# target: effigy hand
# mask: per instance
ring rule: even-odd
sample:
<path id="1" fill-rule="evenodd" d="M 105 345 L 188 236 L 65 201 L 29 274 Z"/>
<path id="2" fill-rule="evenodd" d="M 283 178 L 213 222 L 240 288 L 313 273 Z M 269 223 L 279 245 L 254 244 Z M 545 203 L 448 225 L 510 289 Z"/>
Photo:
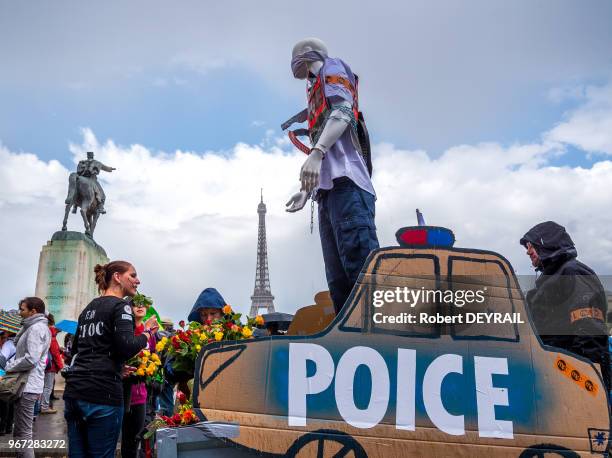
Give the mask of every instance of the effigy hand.
<path id="1" fill-rule="evenodd" d="M 301 169 L 300 173 L 301 189 L 309 193 L 313 191 L 318 186 L 322 160 L 323 160 L 324 154 L 319 148 L 313 148 L 308 156 Z"/>
<path id="2" fill-rule="evenodd" d="M 302 209 L 305 205 L 309 197 L 309 193 L 303 190 L 302 190 L 294 194 L 286 204 L 286 212 L 296 212 Z"/>

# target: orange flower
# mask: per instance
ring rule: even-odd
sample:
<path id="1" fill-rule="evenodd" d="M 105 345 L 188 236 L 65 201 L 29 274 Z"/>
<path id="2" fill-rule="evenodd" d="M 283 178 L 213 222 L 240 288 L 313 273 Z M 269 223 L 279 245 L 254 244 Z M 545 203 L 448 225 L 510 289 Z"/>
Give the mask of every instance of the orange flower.
<path id="1" fill-rule="evenodd" d="M 184 423 L 189 423 L 195 416 L 194 412 L 191 410 L 186 410 L 182 415 L 182 419 Z"/>
<path id="2" fill-rule="evenodd" d="M 255 318 L 255 323 L 260 326 L 264 324 L 264 320 L 262 316 L 261 315 L 257 315 Z"/>
<path id="3" fill-rule="evenodd" d="M 226 315 L 228 315 L 232 313 L 232 309 L 230 305 L 228 304 L 226 304 L 222 309 L 223 313 Z"/>

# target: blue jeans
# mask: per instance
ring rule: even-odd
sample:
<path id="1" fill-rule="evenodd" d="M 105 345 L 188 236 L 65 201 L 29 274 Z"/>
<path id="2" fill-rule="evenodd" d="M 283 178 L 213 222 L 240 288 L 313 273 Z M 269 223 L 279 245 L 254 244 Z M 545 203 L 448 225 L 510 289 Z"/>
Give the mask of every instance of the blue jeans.
<path id="1" fill-rule="evenodd" d="M 162 386 L 162 390 L 158 397 L 160 408 L 161 414 L 168 416 L 172 416 L 174 413 L 174 385 L 170 383 L 165 379 Z"/>
<path id="2" fill-rule="evenodd" d="M 320 191 L 318 198 L 319 229 L 328 285 L 336 313 L 340 312 L 358 278 L 360 272 L 367 257 L 372 250 L 379 247 L 374 220 L 375 216 L 375 199 L 373 195 L 363 190 L 346 177 L 333 180 L 333 188 L 328 191 Z"/>
<path id="3" fill-rule="evenodd" d="M 115 452 L 121 428 L 123 415 L 123 406 L 113 406 L 97 404 L 73 399 L 65 399 L 65 418 L 67 422 L 68 438 L 68 450 L 70 458 L 90 457 L 109 458 L 115 457 Z"/>

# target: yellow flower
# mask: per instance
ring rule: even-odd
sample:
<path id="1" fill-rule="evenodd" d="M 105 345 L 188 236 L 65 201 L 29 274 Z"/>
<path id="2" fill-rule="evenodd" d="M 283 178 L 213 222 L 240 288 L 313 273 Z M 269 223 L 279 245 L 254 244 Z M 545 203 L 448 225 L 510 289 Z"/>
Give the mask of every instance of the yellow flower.
<path id="1" fill-rule="evenodd" d="M 215 332 L 214 335 L 215 340 L 218 341 L 222 340 L 223 336 L 223 332 Z"/>
<path id="2" fill-rule="evenodd" d="M 159 362 L 160 360 L 159 356 L 155 353 L 154 352 L 151 356 L 151 360 L 155 362 Z"/>
<path id="3" fill-rule="evenodd" d="M 255 323 L 258 325 L 262 325 L 264 324 L 264 320 L 262 316 L 261 315 L 257 315 L 255 319 Z"/>
<path id="4" fill-rule="evenodd" d="M 251 337 L 253 333 L 252 329 L 245 326 L 242 330 L 242 333 L 243 337 L 247 338 Z"/>
<path id="5" fill-rule="evenodd" d="M 228 304 L 226 304 L 222 309 L 223 313 L 227 315 L 232 313 L 232 309 L 230 305 Z"/>
<path id="6" fill-rule="evenodd" d="M 163 339 L 157 343 L 156 346 L 156 351 L 159 352 L 163 351 L 165 347 L 165 343 Z"/>
<path id="7" fill-rule="evenodd" d="M 144 376 L 145 374 L 145 370 L 143 368 L 139 368 L 136 372 L 136 375 L 139 376 Z"/>
<path id="8" fill-rule="evenodd" d="M 151 354 L 149 350 L 145 349 L 144 351 L 143 349 L 143 355 L 146 357 L 150 356 L 150 354 Z"/>
<path id="9" fill-rule="evenodd" d="M 149 358 L 146 356 L 145 355 L 142 359 L 142 364 L 146 364 L 147 363 Z"/>
<path id="10" fill-rule="evenodd" d="M 197 352 L 198 350 L 198 353 L 201 349 L 201 344 L 200 346 L 199 344 L 195 346 Z"/>

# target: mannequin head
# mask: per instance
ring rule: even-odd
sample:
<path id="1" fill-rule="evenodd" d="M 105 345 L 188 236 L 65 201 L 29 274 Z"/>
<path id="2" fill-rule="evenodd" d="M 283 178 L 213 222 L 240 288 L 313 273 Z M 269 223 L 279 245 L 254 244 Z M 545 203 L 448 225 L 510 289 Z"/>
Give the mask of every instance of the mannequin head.
<path id="1" fill-rule="evenodd" d="M 292 60 L 291 64 L 294 77 L 298 79 L 303 79 L 307 78 L 309 72 L 317 74 L 323 64 L 324 60 L 328 55 L 327 47 L 322 40 L 313 37 L 304 39 L 295 44 L 292 51 Z"/>

